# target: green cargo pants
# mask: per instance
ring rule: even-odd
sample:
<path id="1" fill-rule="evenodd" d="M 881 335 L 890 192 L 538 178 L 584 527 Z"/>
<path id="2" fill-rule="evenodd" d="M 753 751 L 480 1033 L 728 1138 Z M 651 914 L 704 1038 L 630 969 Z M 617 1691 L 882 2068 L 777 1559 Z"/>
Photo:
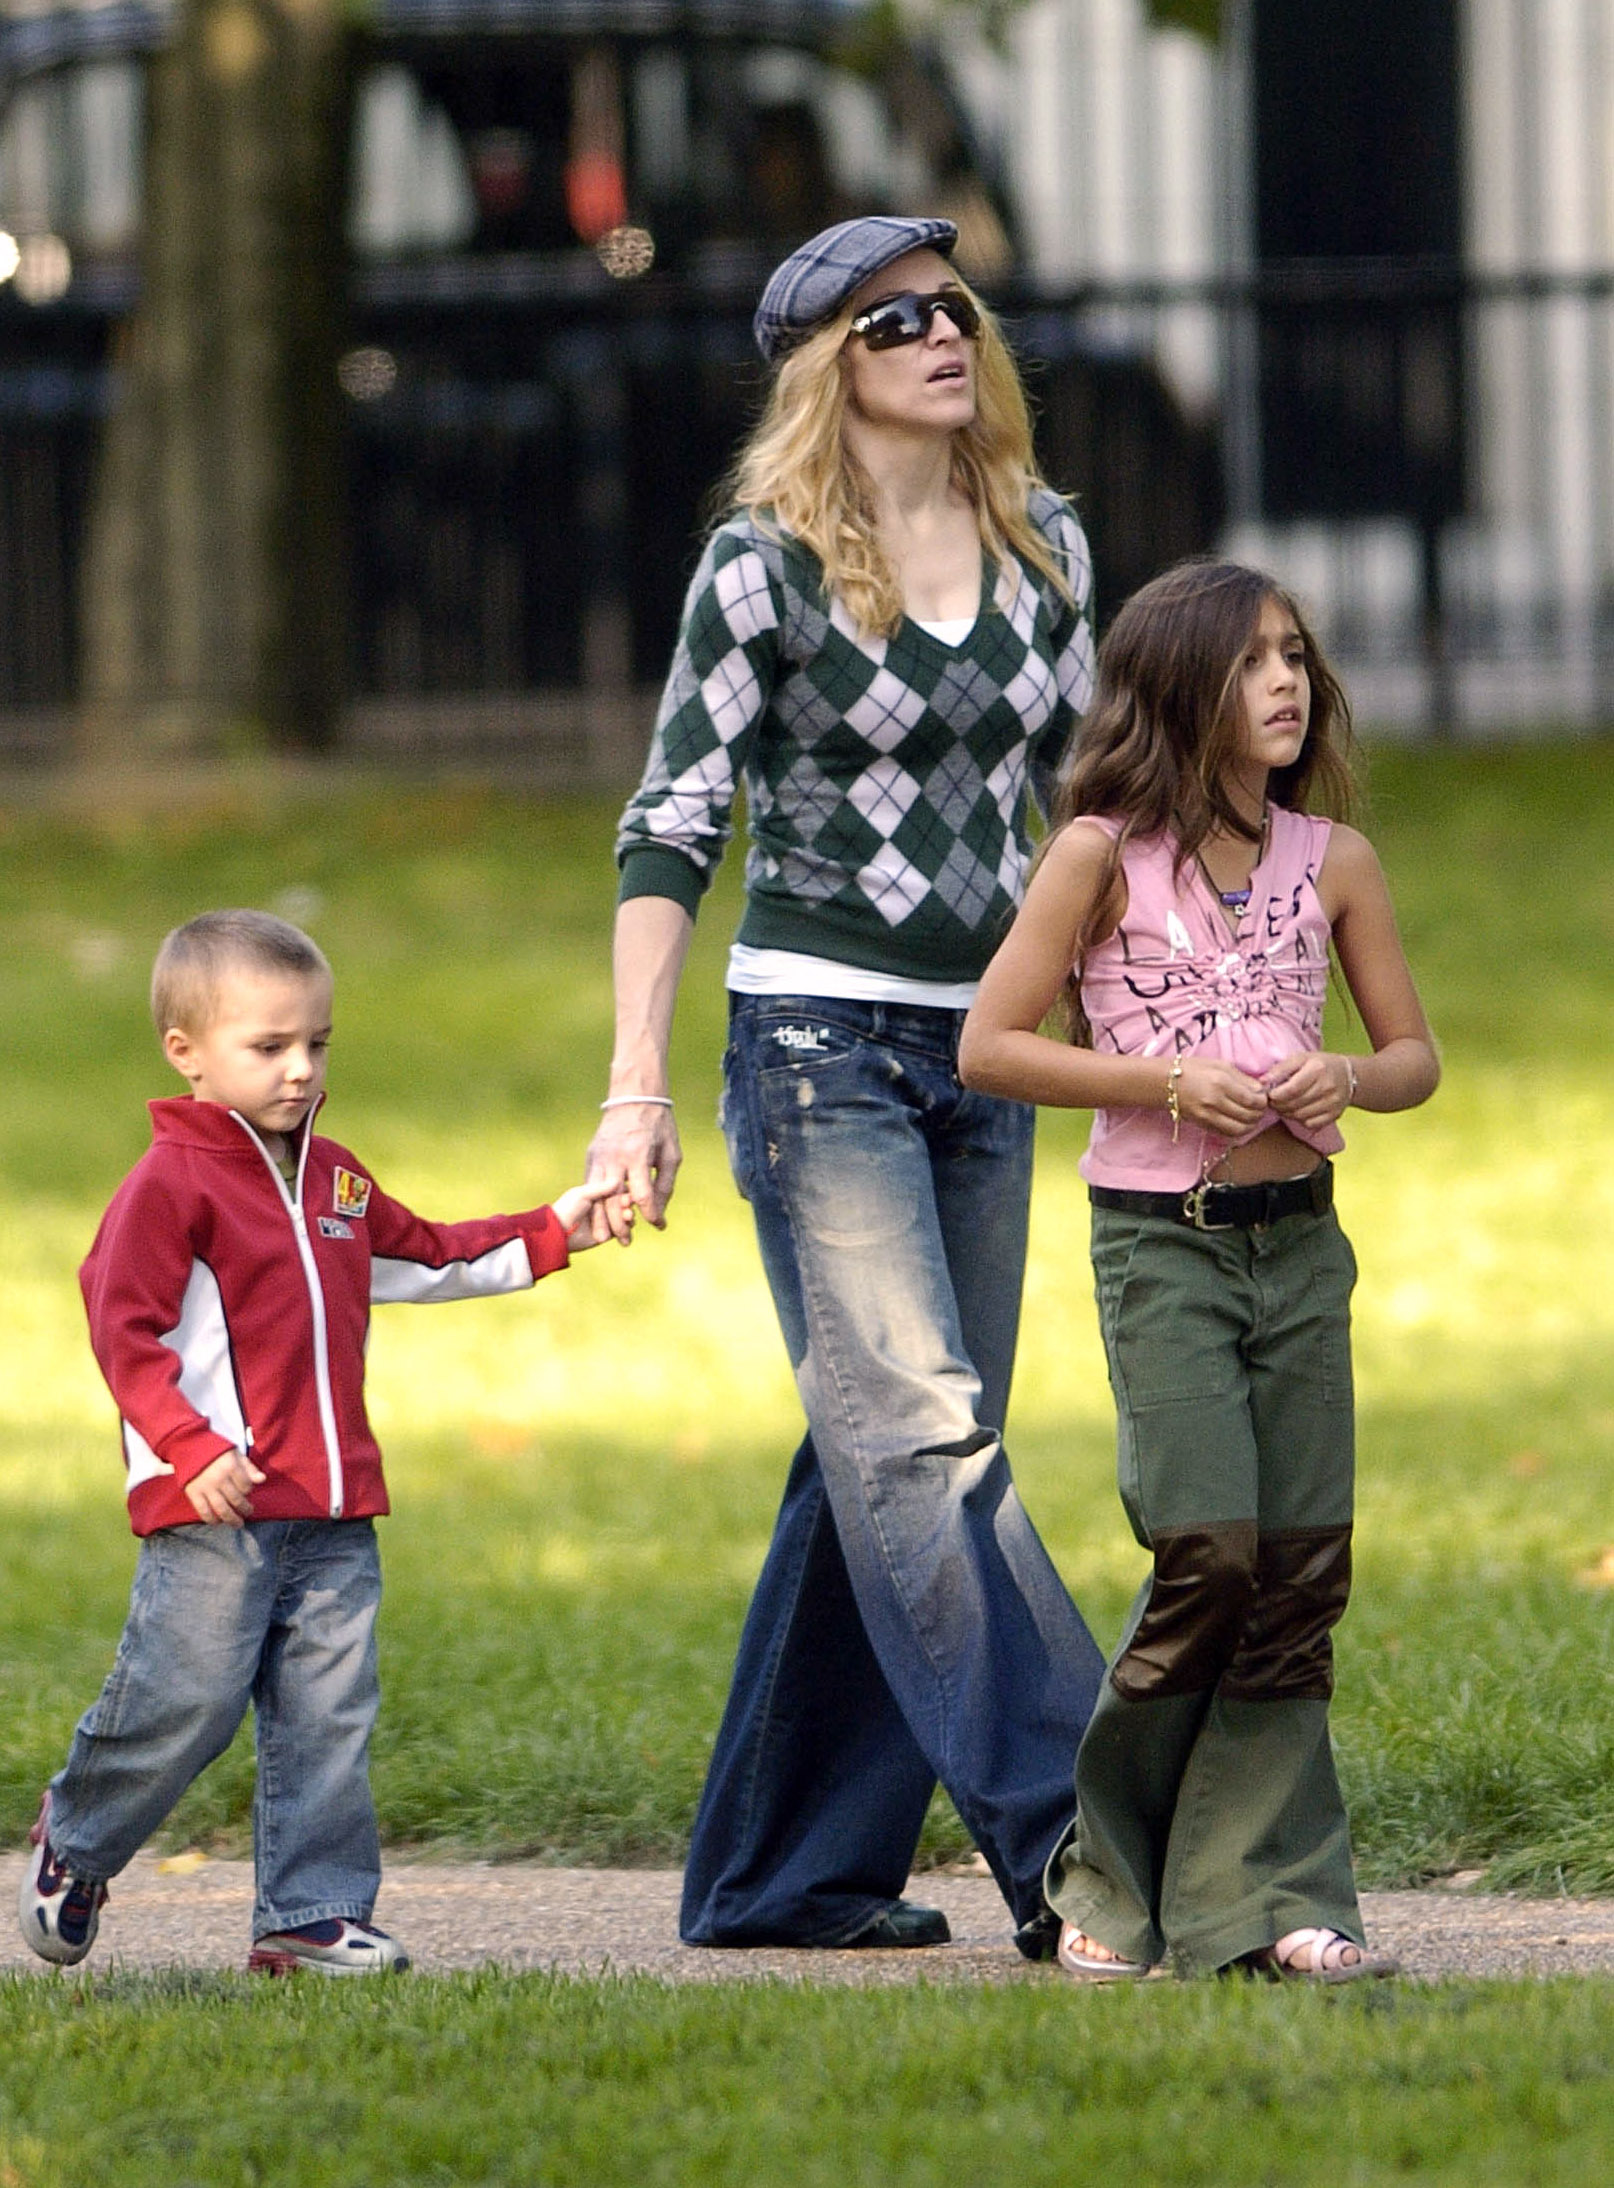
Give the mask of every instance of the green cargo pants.
<path id="1" fill-rule="evenodd" d="M 1061 1915 L 1124 1958 L 1206 1973 L 1314 1923 L 1363 1941 L 1345 1817 L 1327 1729 L 1333 1631 L 1349 1595 L 1354 1456 L 1349 1312 L 1356 1262 L 1333 1214 L 1300 1213 L 1258 1228 L 1203 1233 L 1165 1218 L 1094 1208 L 1092 1242 L 1100 1320 L 1118 1412 L 1119 1490 L 1138 1541 L 1153 1552 L 1153 1569 L 1133 1605 L 1076 1763 L 1077 1818 L 1048 1864 L 1047 1897 Z"/>

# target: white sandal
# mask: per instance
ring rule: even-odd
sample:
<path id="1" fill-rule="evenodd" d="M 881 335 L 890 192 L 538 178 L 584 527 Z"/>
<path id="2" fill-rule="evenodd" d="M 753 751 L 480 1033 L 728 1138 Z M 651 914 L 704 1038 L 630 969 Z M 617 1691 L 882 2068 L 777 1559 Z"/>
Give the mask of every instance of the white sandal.
<path id="1" fill-rule="evenodd" d="M 1336 1984 L 1357 1980 L 1387 1978 L 1400 1973 L 1400 1961 L 1391 1953 L 1374 1953 L 1333 1928 L 1307 1926 L 1284 1934 L 1264 1955 L 1252 1956 L 1279 1980 L 1302 1980 Z"/>
<path id="2" fill-rule="evenodd" d="M 1101 1947 L 1096 1953 L 1093 1948 L 1098 1942 L 1085 1934 L 1069 1921 L 1063 1921 L 1056 1956 L 1059 1966 L 1068 1974 L 1083 1982 L 1102 1982 L 1145 1978 L 1156 1972 L 1150 1964 L 1126 1960 Z"/>

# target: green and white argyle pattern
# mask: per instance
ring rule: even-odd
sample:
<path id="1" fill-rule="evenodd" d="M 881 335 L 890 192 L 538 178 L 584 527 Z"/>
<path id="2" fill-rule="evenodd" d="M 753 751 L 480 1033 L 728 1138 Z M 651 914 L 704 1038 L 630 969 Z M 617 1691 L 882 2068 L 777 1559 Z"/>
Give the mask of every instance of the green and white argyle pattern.
<path id="1" fill-rule="evenodd" d="M 1060 497 L 1039 491 L 1031 510 L 1071 577 L 1075 608 L 1039 573 L 1012 562 L 1008 576 L 986 569 L 979 616 L 964 644 L 952 648 L 905 619 L 890 639 L 860 637 L 840 603 L 826 600 L 818 561 L 795 540 L 775 540 L 743 516 L 713 534 L 692 583 L 644 778 L 622 821 L 623 894 L 670 894 L 693 909 L 722 855 L 742 781 L 749 813 L 748 904 L 739 939 L 757 946 L 802 950 L 904 976 L 956 980 L 979 974 L 1020 899 L 1028 860 L 1027 793 L 1045 791 L 1092 688 L 1091 565 L 1081 527 Z"/>

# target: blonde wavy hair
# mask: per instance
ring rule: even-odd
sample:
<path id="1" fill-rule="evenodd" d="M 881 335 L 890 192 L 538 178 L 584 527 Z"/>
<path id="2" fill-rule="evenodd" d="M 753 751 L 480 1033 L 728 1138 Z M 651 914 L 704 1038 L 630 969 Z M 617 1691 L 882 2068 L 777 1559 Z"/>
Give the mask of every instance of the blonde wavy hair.
<path id="1" fill-rule="evenodd" d="M 822 566 L 826 590 L 841 599 L 863 635 L 891 636 L 904 614 L 900 583 L 880 540 L 873 481 L 842 435 L 849 388 L 841 357 L 855 312 L 851 303 L 784 357 L 776 373 L 764 413 L 719 491 L 718 504 L 725 511 L 742 510 L 769 532 L 790 534 L 812 550 Z M 952 279 L 979 311 L 975 419 L 952 435 L 952 483 L 975 508 L 983 549 L 1007 580 L 1011 555 L 1036 568 L 1070 601 L 1072 590 L 1046 539 L 1028 515 L 1028 495 L 1044 483 L 1035 465 L 1029 411 L 1018 370 L 996 319 L 964 281 Z"/>

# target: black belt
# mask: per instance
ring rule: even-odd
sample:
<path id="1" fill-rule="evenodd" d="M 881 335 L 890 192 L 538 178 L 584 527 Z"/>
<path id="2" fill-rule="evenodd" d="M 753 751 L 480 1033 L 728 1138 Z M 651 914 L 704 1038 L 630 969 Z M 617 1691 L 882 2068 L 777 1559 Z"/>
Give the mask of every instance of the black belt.
<path id="1" fill-rule="evenodd" d="M 1185 1193 L 1144 1191 L 1089 1185 L 1089 1198 L 1094 1206 L 1135 1214 L 1164 1218 L 1205 1231 L 1261 1227 L 1298 1213 L 1323 1214 L 1334 1204 L 1334 1175 L 1331 1162 L 1326 1160 L 1305 1177 L 1253 1183 L 1200 1183 Z"/>

